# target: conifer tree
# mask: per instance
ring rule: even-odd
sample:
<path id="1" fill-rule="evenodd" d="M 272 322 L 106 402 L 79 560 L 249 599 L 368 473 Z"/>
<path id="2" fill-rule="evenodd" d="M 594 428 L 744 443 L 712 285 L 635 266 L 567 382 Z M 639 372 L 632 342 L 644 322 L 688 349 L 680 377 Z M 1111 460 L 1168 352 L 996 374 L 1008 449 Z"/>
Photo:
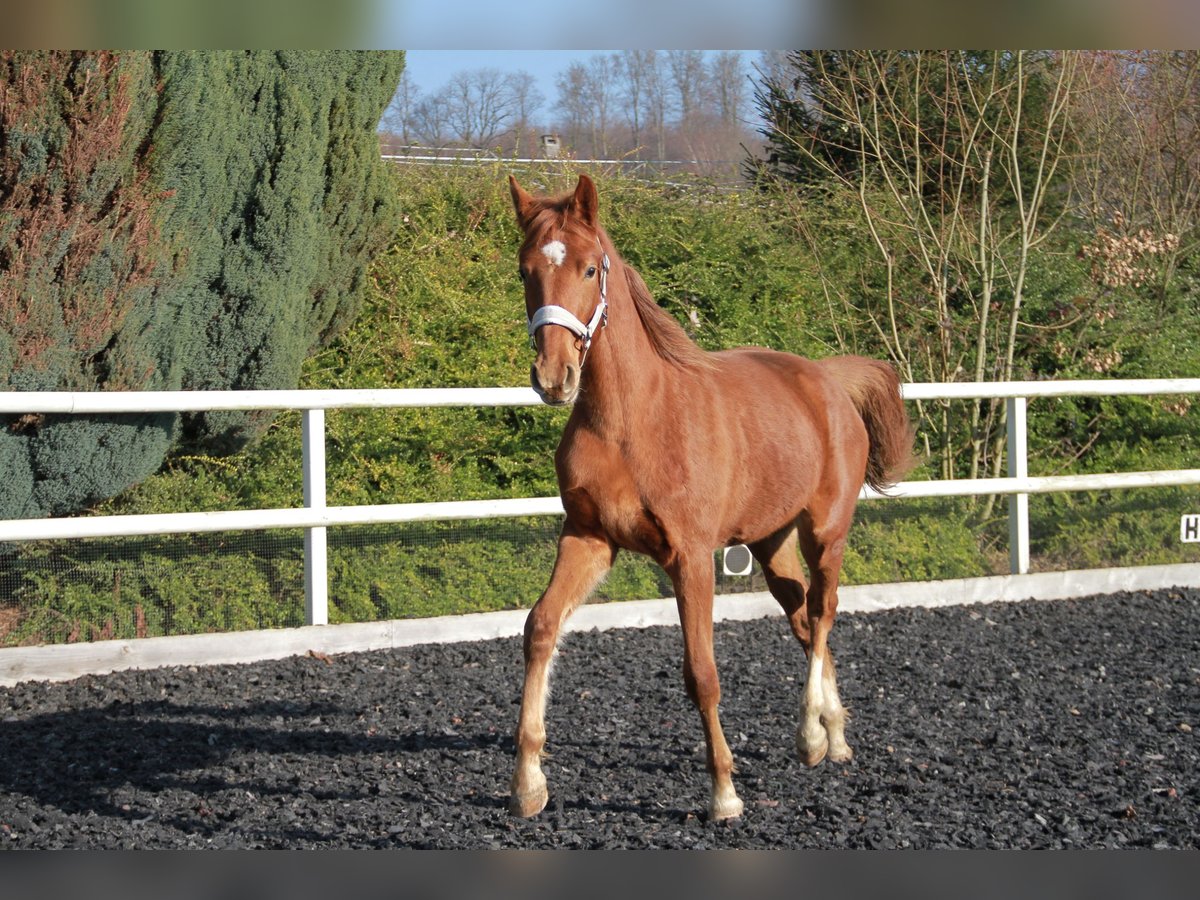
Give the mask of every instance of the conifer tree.
<path id="1" fill-rule="evenodd" d="M 177 51 L 112 53 L 7 52 L 0 56 L 0 385 L 9 390 L 219 389 L 294 388 L 304 359 L 353 319 L 368 260 L 390 236 L 395 207 L 379 157 L 375 127 L 399 80 L 404 54 L 342 51 Z M 157 470 L 173 446 L 228 452 L 241 448 L 270 420 L 261 414 L 227 413 L 200 416 L 4 417 L 0 424 L 0 517 L 62 515 L 112 495 Z"/>
<path id="2" fill-rule="evenodd" d="M 155 200 L 145 139 L 151 120 L 154 85 L 151 61 L 145 54 L 9 52 L 0 57 L 0 372 L 5 389 L 46 390 L 138 389 L 155 386 L 156 352 L 149 332 L 154 316 L 155 278 L 163 259 L 154 216 Z M 172 417 L 77 417 L 6 416 L 0 426 L 0 514 L 7 518 L 67 512 L 93 498 L 107 496 L 156 471 L 172 440 Z"/>

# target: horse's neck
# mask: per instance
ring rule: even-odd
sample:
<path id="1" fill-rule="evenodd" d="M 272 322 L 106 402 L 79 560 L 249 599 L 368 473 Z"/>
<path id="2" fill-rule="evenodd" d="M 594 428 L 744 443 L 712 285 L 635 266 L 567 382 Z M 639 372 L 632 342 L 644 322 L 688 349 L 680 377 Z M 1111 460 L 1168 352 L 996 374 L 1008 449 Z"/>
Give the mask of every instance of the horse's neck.
<path id="1" fill-rule="evenodd" d="M 618 289 L 610 289 L 608 324 L 595 342 L 585 362 L 579 411 L 594 431 L 611 440 L 627 443 L 645 432 L 643 418 L 661 407 L 655 400 L 666 388 L 672 376 L 670 369 L 654 350 L 627 289 L 622 283 Z"/>

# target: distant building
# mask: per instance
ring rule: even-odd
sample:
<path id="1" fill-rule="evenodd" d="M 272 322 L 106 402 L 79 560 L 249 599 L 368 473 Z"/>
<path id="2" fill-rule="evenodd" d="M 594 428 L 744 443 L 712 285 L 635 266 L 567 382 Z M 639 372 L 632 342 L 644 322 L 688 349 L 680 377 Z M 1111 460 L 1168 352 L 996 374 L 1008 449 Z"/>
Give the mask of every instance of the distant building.
<path id="1" fill-rule="evenodd" d="M 543 155 L 549 159 L 555 159 L 559 157 L 561 146 L 560 137 L 556 134 L 542 134 L 540 138 Z"/>

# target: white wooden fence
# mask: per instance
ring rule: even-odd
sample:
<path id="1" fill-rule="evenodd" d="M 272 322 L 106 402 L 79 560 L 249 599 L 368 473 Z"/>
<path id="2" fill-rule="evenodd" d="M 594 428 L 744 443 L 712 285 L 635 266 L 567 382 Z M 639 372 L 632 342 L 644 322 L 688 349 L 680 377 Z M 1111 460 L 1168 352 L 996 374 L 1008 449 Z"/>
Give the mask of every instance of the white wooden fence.
<path id="1" fill-rule="evenodd" d="M 317 390 L 166 392 L 0 392 L 0 413 L 136 413 L 232 410 L 302 410 L 302 459 L 304 507 L 296 508 L 0 521 L 0 541 L 169 534 L 301 527 L 306 529 L 305 572 L 307 624 L 327 624 L 328 584 L 325 535 L 331 525 L 479 519 L 560 514 L 564 511 L 558 497 L 328 507 L 326 503 L 324 411 L 330 409 L 533 406 L 541 402 L 529 388 L 449 388 L 437 389 Z M 1010 571 L 1023 575 L 1029 568 L 1028 493 L 1200 484 L 1200 469 L 1035 477 L 1027 475 L 1026 404 L 1029 397 L 1200 394 L 1200 378 L 1182 379 L 1065 381 L 1058 382 L 916 383 L 903 386 L 905 400 L 1003 398 L 1007 401 L 1009 477 L 966 480 L 904 482 L 888 493 L 893 497 L 938 497 L 1003 494 L 1010 496 Z M 881 496 L 865 486 L 861 498 L 868 501 Z"/>
<path id="2" fill-rule="evenodd" d="M 349 506 L 326 506 L 324 412 L 328 409 L 535 406 L 541 402 L 530 388 L 464 388 L 450 389 L 313 390 L 177 392 L 0 392 L 0 414 L 92 414 L 213 411 L 218 410 L 302 410 L 303 507 L 294 508 L 0 521 L 0 542 L 291 528 L 305 528 L 306 621 L 310 626 L 328 623 L 327 528 L 340 525 L 474 519 L 562 514 L 559 497 Z M 904 482 L 888 493 L 892 497 L 938 497 L 1003 494 L 1009 496 L 1011 572 L 1022 576 L 1029 568 L 1028 494 L 1038 493 L 1200 484 L 1200 469 L 1036 477 L 1028 476 L 1026 452 L 1026 405 L 1029 398 L 1081 396 L 1200 394 L 1200 378 L 1127 380 L 1085 380 L 1052 382 L 916 383 L 901 387 L 906 400 L 1004 399 L 1008 405 L 1008 477 L 967 480 Z M 871 501 L 881 496 L 865 487 L 861 498 Z"/>

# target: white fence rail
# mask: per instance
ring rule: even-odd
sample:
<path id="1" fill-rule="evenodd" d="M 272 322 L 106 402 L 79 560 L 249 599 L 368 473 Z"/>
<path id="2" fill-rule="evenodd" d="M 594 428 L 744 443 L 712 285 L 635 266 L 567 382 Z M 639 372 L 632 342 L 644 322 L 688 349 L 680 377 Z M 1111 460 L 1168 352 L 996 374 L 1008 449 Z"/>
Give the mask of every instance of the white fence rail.
<path id="1" fill-rule="evenodd" d="M 0 414 L 58 413 L 73 414 L 179 412 L 226 410 L 302 410 L 303 508 L 0 521 L 0 542 L 284 528 L 305 528 L 306 620 L 311 626 L 328 623 L 328 578 L 326 564 L 326 528 L 341 525 L 475 519 L 562 514 L 559 497 L 327 507 L 326 503 L 324 411 L 328 409 L 531 406 L 540 404 L 536 394 L 529 388 L 215 391 L 211 392 L 0 392 Z M 917 383 L 902 386 L 907 400 L 1005 399 L 1008 404 L 1009 477 L 944 481 L 904 482 L 888 493 L 895 497 L 938 497 L 1003 494 L 1009 496 L 1011 570 L 1015 574 L 1026 574 L 1029 564 L 1028 494 L 1035 493 L 1200 484 L 1200 469 L 1037 477 L 1027 476 L 1025 408 L 1029 397 L 1200 394 L 1200 378 L 1175 379 L 1091 380 L 1051 382 Z M 865 487 L 861 498 L 873 501 L 881 496 Z"/>

